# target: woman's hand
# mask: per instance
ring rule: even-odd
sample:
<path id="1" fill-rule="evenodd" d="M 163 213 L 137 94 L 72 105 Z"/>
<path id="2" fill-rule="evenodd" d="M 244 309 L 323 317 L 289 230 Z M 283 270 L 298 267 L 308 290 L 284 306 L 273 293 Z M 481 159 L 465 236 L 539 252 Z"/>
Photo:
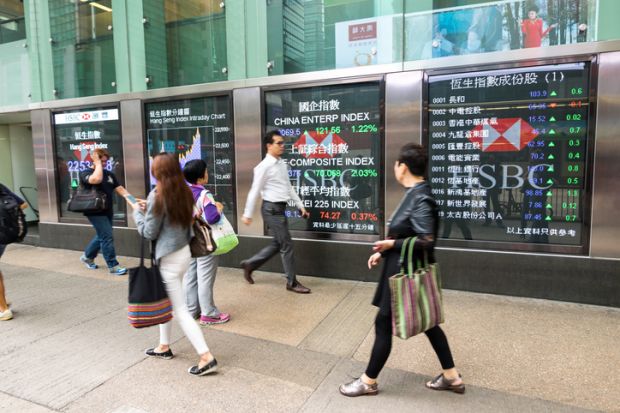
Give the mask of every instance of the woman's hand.
<path id="1" fill-rule="evenodd" d="M 386 240 L 376 241 L 373 247 L 373 251 L 378 252 L 382 252 L 390 249 L 393 248 L 395 241 L 392 239 L 388 239 Z"/>
<path id="2" fill-rule="evenodd" d="M 378 252 L 371 255 L 368 260 L 368 268 L 371 269 L 375 266 L 381 261 L 382 257 L 380 253 Z"/>
<path id="3" fill-rule="evenodd" d="M 215 202 L 215 205 L 218 211 L 218 213 L 220 213 L 221 214 L 224 208 L 223 204 L 219 202 Z"/>

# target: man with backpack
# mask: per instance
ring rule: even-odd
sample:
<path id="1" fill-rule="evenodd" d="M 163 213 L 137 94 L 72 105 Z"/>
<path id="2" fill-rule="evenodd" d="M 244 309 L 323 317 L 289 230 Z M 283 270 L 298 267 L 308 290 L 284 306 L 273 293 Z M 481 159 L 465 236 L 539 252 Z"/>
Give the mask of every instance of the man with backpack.
<path id="1" fill-rule="evenodd" d="M 15 242 L 21 242 L 26 234 L 26 222 L 22 210 L 27 208 L 27 203 L 22 199 L 7 188 L 7 187 L 0 183 L 0 258 L 3 254 L 7 244 Z M 0 321 L 5 321 L 13 318 L 13 314 L 6 301 L 4 284 L 2 272 L 0 270 Z"/>

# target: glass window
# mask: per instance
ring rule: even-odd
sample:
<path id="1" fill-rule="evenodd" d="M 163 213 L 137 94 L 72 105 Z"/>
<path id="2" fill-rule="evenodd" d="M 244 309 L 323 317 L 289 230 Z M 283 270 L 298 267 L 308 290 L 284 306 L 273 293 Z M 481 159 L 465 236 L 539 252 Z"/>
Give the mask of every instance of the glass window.
<path id="1" fill-rule="evenodd" d="M 232 224 L 236 226 L 236 216 L 234 182 L 234 152 L 233 125 L 231 101 L 230 96 L 213 96 L 209 97 L 147 103 L 145 107 L 149 171 L 153 156 L 161 152 L 177 153 L 182 168 L 189 161 L 202 158 L 207 164 L 208 182 L 205 186 L 213 195 L 215 200 L 223 204 L 225 213 Z M 151 188 L 156 184 L 155 178 L 150 176 Z"/>
<path id="2" fill-rule="evenodd" d="M 23 2 L 19 0 L 4 0 L 0 6 L 0 44 L 12 42 L 25 39 L 26 35 L 24 13 Z"/>
<path id="3" fill-rule="evenodd" d="M 405 61 L 518 49 L 542 47 L 590 41 L 596 40 L 595 14 L 597 2 L 585 0 L 566 0 L 562 2 L 555 0 L 475 1 L 437 0 L 423 4 L 416 0 L 406 0 L 404 25 Z"/>
<path id="4" fill-rule="evenodd" d="M 273 65 L 270 74 L 285 74 L 321 70 L 384 64 L 402 61 L 402 35 L 403 1 L 369 0 L 275 0 L 267 3 L 268 56 Z"/>
<path id="5" fill-rule="evenodd" d="M 227 63 L 226 48 L 226 20 L 225 11 L 222 0 L 166 0 L 158 2 L 146 0 L 142 3 L 147 21 L 145 28 L 145 41 L 147 65 L 147 74 L 150 80 L 148 88 L 156 88 L 227 80 L 226 67 Z"/>
<path id="6" fill-rule="evenodd" d="M 122 186 L 125 184 L 121 130 L 118 108 L 95 108 L 93 109 L 84 109 L 62 112 L 58 112 L 53 115 L 53 123 L 55 142 L 55 149 L 60 216 L 64 218 L 83 219 L 83 214 L 67 211 L 67 205 L 71 192 L 79 186 L 79 176 L 81 172 L 93 166 L 91 155 L 93 150 L 99 148 L 107 150 L 111 157 L 103 167 L 114 174 Z M 126 203 L 124 199 L 115 193 L 113 199 L 114 219 L 124 225 L 126 214 Z"/>
<path id="7" fill-rule="evenodd" d="M 96 1 L 80 0 L 49 0 L 50 21 L 54 74 L 54 87 L 58 98 L 66 98 L 115 93 L 115 70 L 114 49 L 112 27 L 112 0 L 100 0 Z"/>

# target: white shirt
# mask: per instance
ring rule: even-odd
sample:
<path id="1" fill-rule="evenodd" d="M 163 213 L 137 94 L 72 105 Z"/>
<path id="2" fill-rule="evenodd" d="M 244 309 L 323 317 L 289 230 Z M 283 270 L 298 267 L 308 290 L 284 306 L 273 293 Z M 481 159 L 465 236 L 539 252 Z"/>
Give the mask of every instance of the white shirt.
<path id="1" fill-rule="evenodd" d="M 294 201 L 298 209 L 304 208 L 302 202 L 290 183 L 287 164 L 280 158 L 279 159 L 269 154 L 267 154 L 263 160 L 254 168 L 252 186 L 247 198 L 246 205 L 243 216 L 247 218 L 252 218 L 259 193 L 264 201 L 275 202 L 286 202 L 290 199 Z"/>

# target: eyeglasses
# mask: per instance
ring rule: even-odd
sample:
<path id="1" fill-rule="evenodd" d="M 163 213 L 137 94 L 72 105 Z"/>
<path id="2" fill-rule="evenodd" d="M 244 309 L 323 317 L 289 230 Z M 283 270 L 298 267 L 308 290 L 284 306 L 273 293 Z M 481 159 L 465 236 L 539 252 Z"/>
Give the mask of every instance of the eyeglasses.
<path id="1" fill-rule="evenodd" d="M 281 146 L 284 146 L 285 144 L 285 142 L 283 141 L 279 141 L 277 142 L 276 142 L 271 143 L 277 145 Z"/>

